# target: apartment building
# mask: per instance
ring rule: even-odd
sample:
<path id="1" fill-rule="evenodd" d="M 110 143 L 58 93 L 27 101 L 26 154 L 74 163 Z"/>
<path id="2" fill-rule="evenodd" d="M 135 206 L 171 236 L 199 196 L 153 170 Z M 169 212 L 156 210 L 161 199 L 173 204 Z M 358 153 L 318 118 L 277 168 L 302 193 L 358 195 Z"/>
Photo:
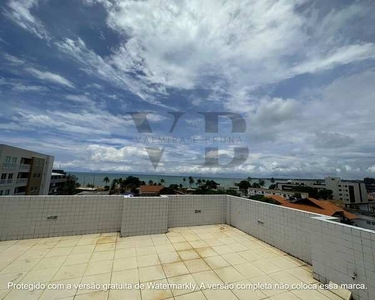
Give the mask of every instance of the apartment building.
<path id="1" fill-rule="evenodd" d="M 262 195 L 266 197 L 272 196 L 273 195 L 280 196 L 288 200 L 294 197 L 295 193 L 296 192 L 291 192 L 283 190 L 275 190 L 259 188 L 249 188 L 248 191 L 248 195 L 252 196 L 257 195 Z M 309 194 L 307 193 L 300 193 L 302 199 L 305 199 L 309 197 Z"/>
<path id="2" fill-rule="evenodd" d="M 50 185 L 49 192 L 50 195 L 55 195 L 59 194 L 62 188 L 67 181 L 67 173 L 62 170 L 52 170 Z"/>
<path id="3" fill-rule="evenodd" d="M 54 161 L 54 157 L 47 155 L 7 145 L 0 143 L 0 196 L 15 195 L 48 195 L 50 186 L 51 175 Z"/>
<path id="4" fill-rule="evenodd" d="M 325 183 L 326 189 L 333 191 L 333 199 L 343 200 L 344 204 L 363 203 L 368 203 L 368 197 L 366 187 L 364 182 L 358 181 L 343 181 L 338 177 L 325 177 Z"/>

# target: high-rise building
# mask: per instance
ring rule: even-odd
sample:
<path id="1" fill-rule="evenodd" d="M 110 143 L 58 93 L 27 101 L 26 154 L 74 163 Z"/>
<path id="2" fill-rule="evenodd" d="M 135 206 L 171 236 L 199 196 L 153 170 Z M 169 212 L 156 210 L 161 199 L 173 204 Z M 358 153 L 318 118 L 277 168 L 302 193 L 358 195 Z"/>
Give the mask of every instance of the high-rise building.
<path id="1" fill-rule="evenodd" d="M 342 180 L 338 177 L 325 177 L 325 189 L 332 190 L 333 194 L 333 199 L 343 200 L 344 204 L 352 204 L 367 203 L 368 199 L 366 187 L 364 182 L 360 181 L 354 181 Z"/>
<path id="2" fill-rule="evenodd" d="M 48 195 L 50 186 L 51 175 L 53 166 L 54 158 L 53 156 L 43 154 L 3 144 L 0 144 L 0 196 L 13 195 Z"/>

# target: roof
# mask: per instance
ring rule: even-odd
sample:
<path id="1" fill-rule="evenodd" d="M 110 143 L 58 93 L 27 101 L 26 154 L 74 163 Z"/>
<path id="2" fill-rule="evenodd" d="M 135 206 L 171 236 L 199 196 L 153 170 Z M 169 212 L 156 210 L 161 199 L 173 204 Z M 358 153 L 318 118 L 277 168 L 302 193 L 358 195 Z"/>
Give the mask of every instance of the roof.
<path id="1" fill-rule="evenodd" d="M 335 216 L 340 213 L 348 219 L 352 220 L 358 217 L 354 214 L 350 213 L 346 211 L 342 208 L 329 201 L 323 200 L 319 200 L 312 198 L 307 198 L 300 201 L 302 202 L 291 202 L 280 196 L 276 195 L 270 195 L 269 197 L 276 201 L 281 205 L 287 207 L 301 210 L 309 212 L 314 213 L 330 216 Z"/>
<path id="2" fill-rule="evenodd" d="M 159 193 L 165 187 L 162 185 L 141 185 L 139 188 L 141 193 Z"/>

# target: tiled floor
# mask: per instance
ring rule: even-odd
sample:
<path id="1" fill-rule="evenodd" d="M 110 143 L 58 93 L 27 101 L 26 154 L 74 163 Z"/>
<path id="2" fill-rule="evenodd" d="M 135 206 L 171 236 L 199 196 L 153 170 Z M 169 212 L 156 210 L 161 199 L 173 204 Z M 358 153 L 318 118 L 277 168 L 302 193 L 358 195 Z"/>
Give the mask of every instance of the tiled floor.
<path id="1" fill-rule="evenodd" d="M 237 283 L 246 284 L 264 283 L 268 284 L 285 283 L 314 283 L 310 267 L 302 262 L 259 240 L 227 225 L 212 225 L 195 227 L 173 228 L 166 234 L 120 238 L 117 233 L 62 237 L 0 242 L 0 299 L 75 299 L 79 300 L 90 299 L 132 299 L 150 300 L 155 299 L 198 300 L 202 299 L 215 300 L 238 299 L 242 300 L 261 299 L 283 300 L 304 299 L 341 299 L 331 293 L 323 290 L 259 290 L 240 289 Z M 100 285 L 120 283 L 136 284 L 140 282 L 146 285 L 145 289 L 118 288 L 107 291 L 97 290 L 93 287 L 77 288 L 74 284 L 94 283 Z M 50 284 L 50 289 L 22 290 L 7 290 L 7 282 L 20 283 L 39 283 Z M 196 284 L 197 290 L 186 287 L 172 290 L 146 288 L 149 282 L 155 284 Z M 223 289 L 217 290 L 201 287 L 201 283 L 234 283 L 234 289 Z M 63 284 L 66 289 L 61 289 L 58 284 Z"/>

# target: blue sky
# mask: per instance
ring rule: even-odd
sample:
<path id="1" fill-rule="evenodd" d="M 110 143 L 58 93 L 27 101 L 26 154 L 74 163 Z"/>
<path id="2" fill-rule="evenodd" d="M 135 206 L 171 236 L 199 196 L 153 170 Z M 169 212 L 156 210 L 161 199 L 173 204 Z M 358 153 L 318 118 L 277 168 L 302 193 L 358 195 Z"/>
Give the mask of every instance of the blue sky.
<path id="1" fill-rule="evenodd" d="M 237 176 L 316 177 L 336 175 L 346 178 L 358 178 L 375 175 L 375 4 L 371 1 L 305 1 L 301 0 L 279 1 L 234 1 L 214 0 L 200 1 L 40 0 L 5 0 L 0 6 L 0 142 L 55 155 L 55 167 L 78 171 L 97 171 L 175 174 L 213 174 Z M 198 112 L 229 112 L 239 114 L 246 120 L 246 132 L 238 134 L 231 133 L 231 123 L 220 117 L 220 132 L 215 135 L 205 133 L 203 116 Z M 248 147 L 249 155 L 245 162 L 229 168 L 203 166 L 206 147 L 219 147 L 219 162 L 225 164 L 231 161 L 235 147 Z M 153 134 L 139 134 L 128 112 L 148 112 Z M 166 148 L 155 170 L 145 147 Z M 184 112 L 173 133 L 168 133 L 174 117 L 167 112 Z M 155 142 L 144 138 L 175 137 L 178 141 L 160 144 Z M 233 144 L 224 140 L 230 137 L 240 138 Z M 212 137 L 222 137 L 215 142 Z"/>

